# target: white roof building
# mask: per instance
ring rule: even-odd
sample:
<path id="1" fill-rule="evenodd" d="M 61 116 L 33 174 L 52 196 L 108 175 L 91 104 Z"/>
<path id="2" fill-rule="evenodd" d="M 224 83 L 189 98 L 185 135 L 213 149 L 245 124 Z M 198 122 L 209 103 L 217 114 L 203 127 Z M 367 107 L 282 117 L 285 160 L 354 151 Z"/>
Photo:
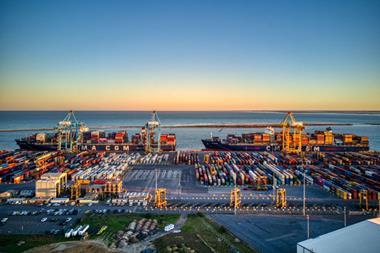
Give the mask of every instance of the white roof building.
<path id="1" fill-rule="evenodd" d="M 380 252 L 380 218 L 374 218 L 354 224 L 332 232 L 322 235 L 318 237 L 300 242 L 297 245 L 297 253 L 336 253 L 340 252 L 349 253 L 355 253 L 359 252 L 364 253 L 375 253 Z"/>

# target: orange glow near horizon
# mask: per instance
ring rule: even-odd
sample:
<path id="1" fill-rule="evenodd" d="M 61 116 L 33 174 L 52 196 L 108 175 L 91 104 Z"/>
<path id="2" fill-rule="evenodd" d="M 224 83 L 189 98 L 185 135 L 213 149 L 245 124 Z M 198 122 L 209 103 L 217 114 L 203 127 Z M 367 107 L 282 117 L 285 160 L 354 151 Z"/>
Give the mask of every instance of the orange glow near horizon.
<path id="1" fill-rule="evenodd" d="M 234 84 L 232 81 L 214 82 L 198 80 L 194 82 L 174 81 L 158 82 L 153 85 L 144 81 L 136 81 L 136 85 L 125 84 L 121 82 L 111 82 L 107 85 L 94 82 L 88 82 L 82 83 L 71 80 L 67 85 L 59 84 L 52 86 L 44 83 L 27 85 L 1 85 L 0 110 L 66 110 L 70 109 L 79 110 L 151 110 L 180 111 L 235 110 L 380 110 L 380 102 L 376 94 L 380 94 L 380 88 L 374 87 L 360 91 L 361 87 L 353 88 L 347 87 L 345 92 L 333 87 L 327 92 L 323 91 L 316 85 L 304 89 L 284 84 L 288 88 L 282 88 L 274 83 L 247 81 Z"/>

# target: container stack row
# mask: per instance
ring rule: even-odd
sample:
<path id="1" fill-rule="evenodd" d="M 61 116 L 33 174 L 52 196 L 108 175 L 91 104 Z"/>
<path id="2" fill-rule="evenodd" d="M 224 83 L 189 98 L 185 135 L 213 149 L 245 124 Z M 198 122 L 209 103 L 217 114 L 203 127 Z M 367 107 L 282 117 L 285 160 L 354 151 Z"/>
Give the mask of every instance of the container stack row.
<path id="1" fill-rule="evenodd" d="M 314 180 L 318 184 L 328 191 L 332 192 L 343 199 L 359 199 L 359 194 L 364 191 L 367 192 L 369 200 L 379 200 L 380 184 L 380 162 L 378 153 L 369 152 L 367 153 L 344 153 L 340 154 L 328 153 L 323 155 L 319 160 L 319 166 L 311 165 L 307 167 L 307 172 Z M 318 164 L 318 159 L 315 163 Z"/>
<path id="2" fill-rule="evenodd" d="M 87 180 L 91 182 L 102 181 L 108 181 L 113 180 L 120 179 L 126 171 L 128 167 L 128 163 L 123 162 L 126 160 L 125 154 L 110 154 L 101 158 L 101 159 L 97 164 L 93 164 L 87 167 L 80 166 L 73 168 L 76 172 L 70 176 L 73 181 L 82 180 Z"/>
<path id="3" fill-rule="evenodd" d="M 0 183 L 10 183 L 17 184 L 22 182 L 27 181 L 38 179 L 42 176 L 41 175 L 47 172 L 55 172 L 59 170 L 63 166 L 64 160 L 64 156 L 59 152 L 42 152 L 20 151 L 0 151 Z"/>
<path id="4" fill-rule="evenodd" d="M 299 180 L 292 170 L 283 167 L 277 164 L 277 158 L 271 154 L 267 153 L 262 154 L 253 152 L 211 152 L 204 154 L 204 160 L 195 164 L 195 174 L 197 178 L 202 184 L 209 185 L 252 185 L 257 186 L 258 184 L 263 185 L 273 184 L 274 180 L 276 185 L 289 185 L 298 184 Z"/>
<path id="5" fill-rule="evenodd" d="M 186 151 L 178 151 L 176 155 L 175 162 L 176 164 L 185 163 L 183 164 L 193 165 L 200 162 L 200 153 L 196 152 Z"/>
<path id="6" fill-rule="evenodd" d="M 221 152 L 216 152 L 188 153 L 177 155 L 177 161 L 188 164 L 194 164 L 196 178 L 201 184 L 214 186 L 225 185 L 251 185 L 256 186 L 257 184 L 280 185 L 300 185 L 305 180 L 306 184 L 316 184 L 343 199 L 359 199 L 360 193 L 365 191 L 369 199 L 374 201 L 380 199 L 380 153 L 376 152 L 360 152 L 307 154 L 303 157 L 295 155 L 284 154 L 279 152 L 272 153 L 264 152 L 260 153 L 254 152 Z"/>

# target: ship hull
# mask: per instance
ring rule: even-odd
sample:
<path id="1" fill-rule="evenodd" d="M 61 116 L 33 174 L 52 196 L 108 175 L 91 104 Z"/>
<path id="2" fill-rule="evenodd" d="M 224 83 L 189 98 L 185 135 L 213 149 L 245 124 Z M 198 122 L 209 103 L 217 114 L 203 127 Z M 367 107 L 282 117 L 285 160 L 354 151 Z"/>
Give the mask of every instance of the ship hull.
<path id="1" fill-rule="evenodd" d="M 26 150 L 41 151 L 56 151 L 58 146 L 58 144 L 48 143 L 50 144 L 43 144 L 33 143 L 21 140 L 16 140 L 17 145 L 21 148 L 20 149 Z"/>
<path id="2" fill-rule="evenodd" d="M 239 151 L 262 152 L 267 151 L 271 152 L 276 151 L 281 151 L 281 145 L 275 144 L 262 145 L 254 144 L 243 144 L 245 143 L 237 144 L 233 144 L 223 143 L 219 141 L 207 140 L 201 140 L 207 150 L 226 151 Z M 302 146 L 302 150 L 306 152 L 349 152 L 368 151 L 370 146 L 359 146 L 337 145 L 311 145 L 307 146 Z"/>
<path id="3" fill-rule="evenodd" d="M 78 144 L 78 151 L 87 151 L 110 152 L 144 152 L 144 144 L 136 144 L 126 143 L 122 144 L 108 143 L 97 143 L 95 144 Z M 21 140 L 16 140 L 16 142 L 20 148 L 20 149 L 38 151 L 56 151 L 58 147 L 58 144 L 52 143 L 47 144 L 39 143 L 34 143 Z M 175 145 L 161 145 L 161 151 L 175 151 Z"/>

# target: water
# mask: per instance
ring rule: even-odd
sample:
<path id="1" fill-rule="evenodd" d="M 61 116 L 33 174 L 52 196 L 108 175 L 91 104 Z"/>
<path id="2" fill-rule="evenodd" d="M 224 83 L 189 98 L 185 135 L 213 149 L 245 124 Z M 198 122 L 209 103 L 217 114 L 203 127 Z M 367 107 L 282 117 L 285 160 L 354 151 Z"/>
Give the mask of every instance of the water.
<path id="1" fill-rule="evenodd" d="M 284 118 L 284 113 L 280 112 L 253 112 L 246 111 L 242 112 L 159 112 L 160 121 L 164 125 L 207 123 L 278 123 Z M 343 133 L 353 133 L 359 135 L 364 135 L 369 137 L 371 149 L 380 150 L 380 113 L 295 113 L 296 119 L 300 121 L 311 123 L 311 122 L 352 123 L 354 126 L 333 126 L 333 131 Z M 66 112 L 54 111 L 55 112 L 44 111 L 12 112 L 2 111 L 0 114 L 0 129 L 43 128 L 52 128 L 61 120 L 65 117 Z M 76 117 L 81 121 L 85 122 L 89 126 L 100 126 L 143 125 L 151 116 L 150 112 L 112 111 L 104 111 L 100 112 L 92 111 L 80 111 L 75 113 Z M 203 128 L 177 128 L 173 129 L 163 129 L 162 132 L 171 133 L 176 133 L 177 137 L 177 149 L 199 149 L 203 148 L 201 140 L 203 138 L 209 137 L 211 132 L 216 136 L 224 137 L 227 133 L 234 133 L 238 134 L 256 131 L 261 131 L 258 129 L 239 129 L 227 128 L 223 129 Z M 11 133 L 0 133 L 0 149 L 12 150 L 17 148 L 14 139 L 32 134 L 34 132 L 15 132 Z M 324 127 L 307 127 L 306 131 L 313 131 L 316 129 L 324 130 Z M 132 133 L 139 131 L 139 129 L 130 129 L 129 132 Z"/>

